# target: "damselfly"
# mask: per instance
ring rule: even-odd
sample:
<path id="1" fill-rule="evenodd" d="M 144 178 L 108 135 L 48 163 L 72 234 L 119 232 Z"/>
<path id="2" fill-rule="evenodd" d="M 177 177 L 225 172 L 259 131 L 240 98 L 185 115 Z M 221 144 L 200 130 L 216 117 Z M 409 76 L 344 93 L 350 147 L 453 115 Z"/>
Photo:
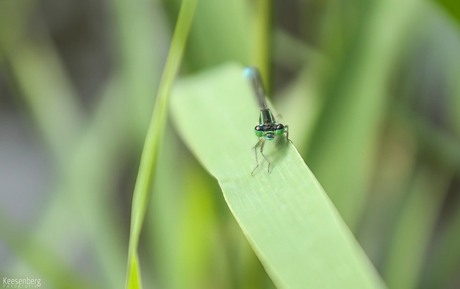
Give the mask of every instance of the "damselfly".
<path id="1" fill-rule="evenodd" d="M 251 82 L 260 107 L 259 124 L 255 126 L 254 131 L 259 140 L 254 147 L 256 162 L 256 166 L 251 173 L 252 176 L 259 165 L 257 150 L 260 149 L 260 153 L 267 162 L 268 164 L 268 172 L 270 172 L 271 162 L 264 153 L 264 146 L 266 141 L 274 140 L 276 136 L 285 136 L 287 141 L 289 138 L 289 133 L 288 126 L 278 122 L 276 120 L 266 103 L 266 96 L 260 74 L 257 68 L 253 67 L 246 67 L 244 71 L 245 77 L 249 79 Z"/>

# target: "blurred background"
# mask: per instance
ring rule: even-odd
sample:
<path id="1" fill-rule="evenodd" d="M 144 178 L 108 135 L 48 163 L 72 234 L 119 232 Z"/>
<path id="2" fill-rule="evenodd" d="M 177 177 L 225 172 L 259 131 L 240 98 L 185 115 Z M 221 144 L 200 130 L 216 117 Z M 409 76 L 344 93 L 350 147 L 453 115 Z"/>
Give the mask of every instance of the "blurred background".
<path id="1" fill-rule="evenodd" d="M 199 0 L 181 72 L 182 77 L 228 62 L 260 66 L 270 94 L 285 123 L 289 123 L 293 141 L 375 266 L 390 288 L 460 288 L 460 2 L 452 0 L 431 1 L 413 0 L 362 1 L 304 0 L 271 1 L 251 0 L 214 1 Z M 0 0 L 0 276 L 11 278 L 41 278 L 43 288 L 122 288 L 125 278 L 131 199 L 143 141 L 180 4 L 179 0 L 146 0 L 140 1 Z M 230 214 L 215 180 L 208 175 L 181 142 L 173 127 L 168 125 L 150 205 L 141 240 L 140 257 L 145 288 L 275 288 Z"/>

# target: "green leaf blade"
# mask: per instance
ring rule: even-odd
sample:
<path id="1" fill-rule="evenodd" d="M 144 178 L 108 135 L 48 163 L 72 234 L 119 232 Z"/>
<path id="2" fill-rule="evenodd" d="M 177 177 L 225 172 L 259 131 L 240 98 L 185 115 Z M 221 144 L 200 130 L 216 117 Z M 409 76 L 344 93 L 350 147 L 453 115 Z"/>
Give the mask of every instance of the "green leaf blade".
<path id="1" fill-rule="evenodd" d="M 171 104 L 173 118 L 180 133 L 186 143 L 209 172 L 216 177 L 221 187 L 225 198 L 234 216 L 272 279 L 279 288 L 384 288 L 383 284 L 368 260 L 325 193 L 294 147 L 288 142 L 267 142 L 264 151 L 272 163 L 272 171 L 267 173 L 267 164 L 259 154 L 260 166 L 252 177 L 251 172 L 256 165 L 253 147 L 258 140 L 253 133 L 259 111 L 249 85 L 242 75 L 242 67 L 235 65 L 228 65 L 183 81 L 176 88 L 172 95 Z"/>

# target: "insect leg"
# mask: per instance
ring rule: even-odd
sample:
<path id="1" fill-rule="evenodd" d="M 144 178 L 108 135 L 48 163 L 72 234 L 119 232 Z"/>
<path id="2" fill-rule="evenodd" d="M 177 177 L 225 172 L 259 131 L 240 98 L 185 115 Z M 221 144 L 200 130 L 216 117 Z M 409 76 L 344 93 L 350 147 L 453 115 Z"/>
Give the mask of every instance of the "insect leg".
<path id="1" fill-rule="evenodd" d="M 264 145 L 265 143 L 265 139 L 262 140 L 264 140 L 261 145 L 260 148 L 260 152 L 261 154 L 268 163 L 268 172 L 270 173 L 271 162 L 269 160 L 265 155 L 263 152 Z"/>
<path id="2" fill-rule="evenodd" d="M 260 138 L 256 145 L 254 147 L 255 156 L 256 162 L 256 166 L 251 173 L 251 176 L 254 176 L 254 173 L 259 166 L 259 163 L 257 153 L 257 148 L 260 146 L 264 147 L 263 146 L 264 142 L 265 144 L 265 140 L 264 138 Z"/>

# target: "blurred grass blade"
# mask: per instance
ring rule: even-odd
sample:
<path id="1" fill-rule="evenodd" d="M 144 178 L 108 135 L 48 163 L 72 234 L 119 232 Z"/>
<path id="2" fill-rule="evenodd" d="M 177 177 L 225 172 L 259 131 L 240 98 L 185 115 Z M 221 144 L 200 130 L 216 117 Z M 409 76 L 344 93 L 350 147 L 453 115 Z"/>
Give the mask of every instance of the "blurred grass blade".
<path id="1" fill-rule="evenodd" d="M 151 188 L 152 178 L 155 174 L 155 168 L 157 161 L 159 148 L 166 124 L 168 99 L 171 88 L 179 69 L 182 58 L 187 37 L 189 32 L 196 6 L 196 0 L 184 0 L 181 7 L 175 31 L 174 32 L 170 50 L 159 88 L 154 110 L 147 134 L 142 154 L 139 170 L 137 177 L 133 196 L 131 218 L 131 223 L 128 254 L 128 265 L 126 281 L 126 288 L 141 288 L 137 250 L 140 233 L 148 202 L 148 196 Z"/>
<path id="2" fill-rule="evenodd" d="M 415 19 L 420 11 L 423 0 L 398 1 L 371 1 L 362 16 L 356 19 L 358 29 L 347 36 L 342 30 L 349 31 L 341 25 L 344 8 L 340 2 L 329 1 L 333 12 L 327 22 L 332 30 L 326 30 L 325 35 L 328 39 L 325 44 L 335 50 L 331 59 L 331 66 L 326 67 L 321 59 L 312 66 L 311 78 L 318 79 L 318 92 L 324 99 L 323 109 L 318 115 L 308 150 L 307 159 L 311 167 L 350 228 L 355 231 L 365 207 L 376 161 L 376 155 L 379 144 L 380 129 L 389 98 L 386 86 L 393 73 L 393 64 L 410 38 L 408 37 Z"/>
<path id="3" fill-rule="evenodd" d="M 238 0 L 226 1 L 224 6 L 222 1 L 208 0 L 200 0 L 196 13 L 195 19 L 189 39 L 189 44 L 187 50 L 187 70 L 194 71 L 215 66 L 230 61 L 230 60 L 245 63 L 249 63 L 250 39 L 252 34 L 248 32 L 248 27 L 251 27 L 250 20 L 251 14 L 248 8 L 248 0 Z M 181 1 L 177 0 L 163 1 L 163 4 L 172 7 L 175 11 L 175 3 Z"/>
<path id="4" fill-rule="evenodd" d="M 267 162 L 262 162 L 254 177 L 250 176 L 255 164 L 253 145 L 258 141 L 253 134 L 253 128 L 258 117 L 259 109 L 250 88 L 250 84 L 243 78 L 241 66 L 229 65 L 182 81 L 173 93 L 171 101 L 171 108 L 177 128 L 186 143 L 205 167 L 218 180 L 230 209 L 274 283 L 281 288 L 385 288 L 379 277 L 319 184 L 292 145 L 288 143 L 267 143 L 266 152 L 272 163 L 272 173 L 267 173 Z"/>
<path id="5" fill-rule="evenodd" d="M 149 123 L 154 102 L 153 96 L 157 91 L 165 56 L 163 51 L 167 51 L 171 36 L 168 28 L 167 34 L 162 13 L 161 4 L 150 1 L 140 1 L 136 2 L 120 0 L 110 0 L 111 18 L 116 38 L 117 56 L 117 62 L 121 79 L 120 85 L 126 101 L 124 110 L 130 115 L 126 118 L 125 122 L 130 128 L 129 132 L 136 138 L 142 137 L 140 141 L 144 140 L 146 130 Z"/>
<path id="6" fill-rule="evenodd" d="M 52 43 L 45 38 L 31 42 L 24 41 L 20 47 L 13 49 L 2 46 L 3 39 L 0 35 L 0 50 L 4 55 L 10 66 L 12 75 L 18 86 L 19 92 L 45 141 L 56 159 L 63 160 L 68 158 L 69 151 L 77 141 L 81 132 L 82 112 L 78 102 L 76 92 L 69 79 L 64 65 Z M 13 25 L 2 19 L 0 26 Z M 48 73 L 43 73 L 45 68 Z"/>
<path id="7" fill-rule="evenodd" d="M 401 289 L 405 289 L 416 288 L 417 282 L 420 278 L 420 274 L 425 256 L 432 232 L 440 211 L 450 179 L 445 172 L 439 173 L 421 166 L 416 170 L 413 182 L 410 186 L 408 199 L 404 205 L 402 213 L 396 225 L 393 239 L 390 244 L 390 248 L 384 270 L 384 276 L 390 288 Z"/>
<path id="8" fill-rule="evenodd" d="M 253 1 L 253 27 L 254 31 L 251 38 L 252 49 L 251 60 L 251 65 L 254 65 L 259 68 L 263 81 L 267 84 L 265 88 L 268 93 L 271 91 L 270 82 L 270 77 L 269 72 L 271 71 L 270 67 L 271 51 L 271 22 L 272 2 L 268 1 Z"/>
<path id="9" fill-rule="evenodd" d="M 422 281 L 420 283 L 420 288 L 426 289 L 431 288 L 451 288 L 449 286 L 450 282 L 455 282 L 458 278 L 458 264 L 460 264 L 460 199 L 458 199 L 453 210 L 453 216 L 446 221 L 446 225 L 439 234 L 440 235 L 439 240 L 435 245 L 432 260 L 429 260 L 427 268 L 424 273 Z"/>

